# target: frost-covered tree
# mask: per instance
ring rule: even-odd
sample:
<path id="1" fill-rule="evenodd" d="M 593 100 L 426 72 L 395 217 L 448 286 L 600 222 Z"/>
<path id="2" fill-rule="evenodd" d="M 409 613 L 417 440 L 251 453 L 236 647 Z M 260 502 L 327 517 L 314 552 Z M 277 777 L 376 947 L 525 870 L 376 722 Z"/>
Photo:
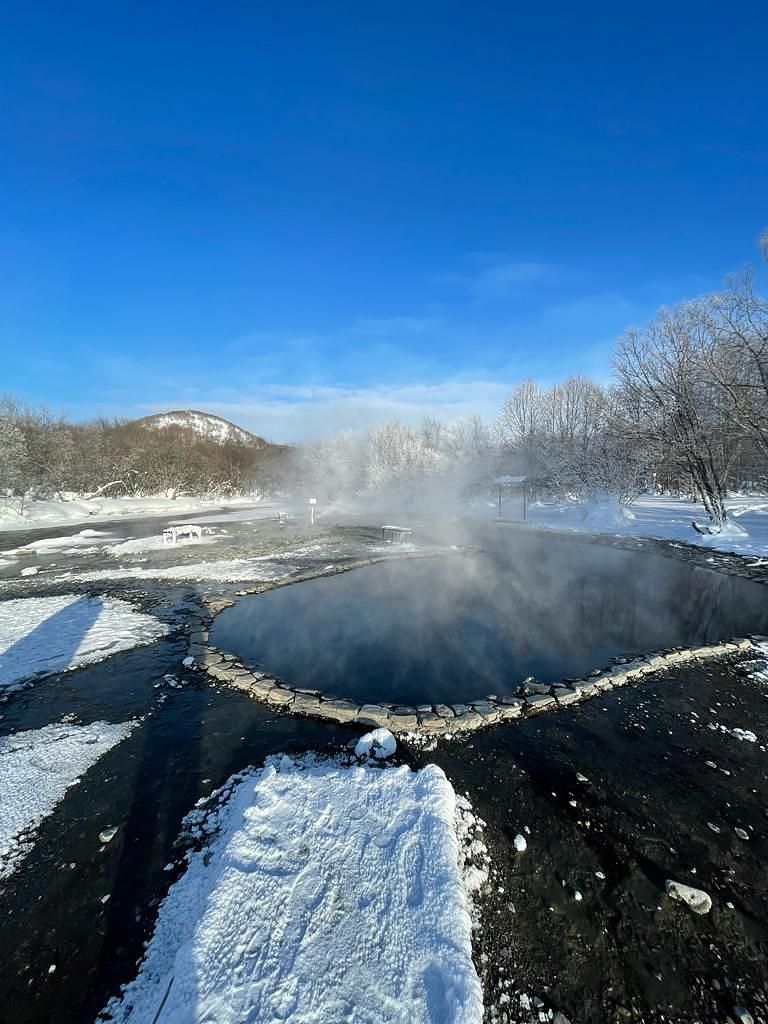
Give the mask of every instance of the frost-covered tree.
<path id="1" fill-rule="evenodd" d="M 614 364 L 621 391 L 628 406 L 634 410 L 634 420 L 625 422 L 626 431 L 635 433 L 638 440 L 653 447 L 657 455 L 669 457 L 686 469 L 707 513 L 718 529 L 726 522 L 725 487 L 727 470 L 738 441 L 724 412 L 718 389 L 707 364 L 708 337 L 705 306 L 699 303 L 688 303 L 674 309 L 663 309 L 644 330 L 629 330 L 618 342 Z"/>

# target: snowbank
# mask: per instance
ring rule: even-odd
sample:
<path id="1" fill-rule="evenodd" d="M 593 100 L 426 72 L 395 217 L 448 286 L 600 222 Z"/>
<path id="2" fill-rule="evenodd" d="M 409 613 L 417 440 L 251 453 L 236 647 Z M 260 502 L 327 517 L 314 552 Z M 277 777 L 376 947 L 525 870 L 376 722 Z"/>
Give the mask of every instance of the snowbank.
<path id="1" fill-rule="evenodd" d="M 120 518 L 139 518 L 147 516 L 182 515 L 213 509 L 250 507 L 256 505 L 260 499 L 256 496 L 209 500 L 195 497 L 180 497 L 172 499 L 163 496 L 143 497 L 129 497 L 84 499 L 73 495 L 66 498 L 28 501 L 22 514 L 11 505 L 0 505 L 0 530 L 18 530 L 39 527 L 53 527 L 90 521 L 101 521 Z"/>
<path id="2" fill-rule="evenodd" d="M 720 535 L 701 536 L 691 526 L 692 521 L 703 523 L 706 519 L 701 506 L 686 499 L 659 495 L 645 495 L 635 501 L 626 515 L 609 510 L 600 503 L 592 505 L 579 502 L 536 502 L 528 506 L 528 518 L 531 524 L 562 529 L 653 537 L 668 540 L 679 540 L 719 550 L 757 556 L 768 555 L 768 498 L 757 502 L 754 497 L 733 496 L 726 501 L 729 520 Z"/>
<path id="3" fill-rule="evenodd" d="M 69 788 L 105 753 L 130 734 L 135 722 L 114 724 L 97 722 L 89 725 L 57 724 L 0 738 L 0 873 L 0 879 L 11 875 L 34 842 L 31 832 L 50 814 Z"/>
<path id="4" fill-rule="evenodd" d="M 138 612 L 127 602 L 114 598 L 64 595 L 60 596 L 9 600 L 0 602 L 0 690 L 14 688 L 21 680 L 36 675 L 57 672 L 99 660 L 114 653 L 153 642 L 167 632 L 167 627 L 152 616 Z"/>
<path id="5" fill-rule="evenodd" d="M 407 768 L 342 767 L 338 762 L 300 764 L 284 756 L 229 782 L 225 801 L 206 818 L 193 812 L 189 822 L 211 837 L 205 850 L 191 854 L 185 875 L 170 889 L 138 975 L 106 1009 L 113 1021 L 152 1024 L 162 1004 L 162 1024 L 239 1024 L 243 1021 L 344 1022 L 351 1024 L 481 1024 L 483 1013 L 481 986 L 472 962 L 470 905 L 458 866 L 455 793 L 441 770 L 431 765 L 414 774 Z"/>
<path id="6" fill-rule="evenodd" d="M 76 582 L 96 582 L 123 579 L 180 580 L 202 582 L 269 582 L 283 579 L 297 571 L 296 567 L 255 558 L 224 560 L 185 564 L 175 566 L 142 568 L 138 567 L 123 567 L 112 569 L 81 572 L 67 572 L 57 576 L 55 581 Z"/>

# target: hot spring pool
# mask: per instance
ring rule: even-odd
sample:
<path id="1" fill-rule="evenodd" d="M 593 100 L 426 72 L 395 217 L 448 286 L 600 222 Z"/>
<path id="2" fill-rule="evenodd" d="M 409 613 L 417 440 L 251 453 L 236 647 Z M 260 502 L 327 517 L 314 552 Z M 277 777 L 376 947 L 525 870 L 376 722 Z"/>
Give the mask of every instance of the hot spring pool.
<path id="1" fill-rule="evenodd" d="M 243 599 L 216 618 L 211 635 L 212 643 L 290 684 L 367 702 L 411 704 L 463 702 L 486 694 L 509 695 L 528 675 L 549 683 L 606 665 L 612 657 L 644 654 L 660 648 L 714 643 L 748 632 L 768 632 L 768 593 L 761 585 L 694 566 L 661 555 L 619 550 L 577 539 L 525 534 L 483 553 L 388 562 L 280 588 Z"/>

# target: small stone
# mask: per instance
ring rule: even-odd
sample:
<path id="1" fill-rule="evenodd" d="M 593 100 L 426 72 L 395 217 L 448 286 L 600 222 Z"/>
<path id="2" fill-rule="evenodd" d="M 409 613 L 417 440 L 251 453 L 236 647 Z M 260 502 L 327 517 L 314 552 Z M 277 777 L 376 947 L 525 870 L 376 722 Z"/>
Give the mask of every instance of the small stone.
<path id="1" fill-rule="evenodd" d="M 745 840 L 749 840 L 749 836 L 747 832 L 739 827 L 735 827 L 734 832 L 740 839 Z"/>
<path id="2" fill-rule="evenodd" d="M 190 668 L 194 666 L 195 660 L 193 656 L 189 655 L 183 659 L 182 664 L 185 668 Z"/>
<path id="3" fill-rule="evenodd" d="M 711 909 L 712 905 L 711 897 L 704 891 L 667 878 L 665 885 L 666 892 L 671 898 L 684 903 L 695 913 L 701 915 L 708 913 Z"/>
<path id="4" fill-rule="evenodd" d="M 515 850 L 519 853 L 525 852 L 527 848 L 527 841 L 521 833 L 515 836 L 513 843 Z"/>
<path id="5" fill-rule="evenodd" d="M 735 1023 L 736 1024 L 754 1024 L 754 1017 L 744 1008 L 738 1005 L 733 1007 L 731 1014 Z"/>
<path id="6" fill-rule="evenodd" d="M 109 843 L 118 832 L 119 826 L 110 826 L 99 833 L 99 841 L 104 844 Z"/>

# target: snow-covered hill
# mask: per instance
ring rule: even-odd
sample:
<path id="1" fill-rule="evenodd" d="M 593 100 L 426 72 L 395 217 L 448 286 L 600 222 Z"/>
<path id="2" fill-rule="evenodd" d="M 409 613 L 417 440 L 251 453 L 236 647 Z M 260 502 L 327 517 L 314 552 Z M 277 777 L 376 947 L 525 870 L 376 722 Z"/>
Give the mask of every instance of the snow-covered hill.
<path id="1" fill-rule="evenodd" d="M 163 429 L 169 427 L 180 427 L 190 429 L 199 435 L 222 444 L 232 442 L 263 448 L 267 443 L 264 439 L 255 435 L 231 422 L 216 415 L 195 410 L 174 410 L 166 413 L 154 414 L 141 419 L 136 422 L 149 429 Z"/>

